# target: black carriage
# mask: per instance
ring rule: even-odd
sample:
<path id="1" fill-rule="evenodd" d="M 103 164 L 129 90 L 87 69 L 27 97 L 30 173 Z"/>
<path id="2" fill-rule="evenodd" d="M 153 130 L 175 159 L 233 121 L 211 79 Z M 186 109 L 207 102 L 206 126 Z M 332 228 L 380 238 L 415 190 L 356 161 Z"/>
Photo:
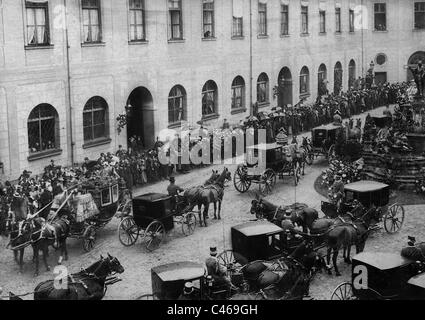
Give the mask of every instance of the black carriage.
<path id="1" fill-rule="evenodd" d="M 322 155 L 326 157 L 327 159 L 331 159 L 335 154 L 335 147 L 337 140 L 339 134 L 343 134 L 343 128 L 341 125 L 330 124 L 317 127 L 312 129 L 311 137 L 311 149 L 308 156 L 310 164 L 316 158 Z"/>
<path id="2" fill-rule="evenodd" d="M 376 127 L 379 128 L 390 127 L 392 123 L 392 117 L 388 115 L 375 115 L 377 116 L 372 116 L 372 119 Z"/>
<path id="3" fill-rule="evenodd" d="M 203 264 L 187 261 L 183 262 L 176 262 L 155 267 L 151 269 L 151 277 L 152 293 L 141 296 L 136 300 L 178 300 L 182 294 L 186 283 L 191 281 L 194 291 L 191 295 L 192 300 L 217 300 L 226 299 L 229 293 L 227 289 L 222 290 L 213 286 L 212 281 L 207 276 L 207 272 Z"/>
<path id="4" fill-rule="evenodd" d="M 146 248 L 150 251 L 157 249 L 163 241 L 168 231 L 174 229 L 175 223 L 181 224 L 183 234 L 187 236 L 193 234 L 196 227 L 196 215 L 192 212 L 177 212 L 172 209 L 172 197 L 163 194 L 155 193 L 149 193 L 132 199 L 133 214 L 124 217 L 118 227 L 119 239 L 124 246 L 133 246 L 141 235 L 143 238 Z"/>
<path id="5" fill-rule="evenodd" d="M 384 229 L 389 233 L 395 233 L 400 230 L 404 221 L 405 215 L 404 207 L 396 203 L 389 206 L 390 194 L 390 187 L 389 185 L 374 181 L 367 181 L 363 180 L 345 185 L 344 188 L 345 199 L 338 212 L 336 203 L 322 202 L 322 210 L 326 216 L 333 217 L 347 213 L 352 209 L 354 200 L 359 201 L 366 211 L 371 210 L 377 210 L 375 216 L 380 220 L 370 227 L 375 230 L 380 228 L 378 223 L 383 222 Z"/>
<path id="6" fill-rule="evenodd" d="M 351 282 L 345 282 L 336 287 L 331 296 L 331 300 L 393 300 L 424 299 L 425 275 L 417 273 L 421 270 L 421 266 L 415 261 L 404 258 L 400 254 L 369 252 L 364 252 L 353 257 L 352 272 L 352 278 Z"/>
<path id="7" fill-rule="evenodd" d="M 297 162 L 292 159 L 292 156 L 289 152 L 289 146 L 284 146 L 275 143 L 263 144 L 247 147 L 248 155 L 252 155 L 258 159 L 264 159 L 266 162 L 264 166 L 265 170 L 261 169 L 258 163 L 253 165 L 249 163 L 247 164 L 239 165 L 234 175 L 234 185 L 237 191 L 244 193 L 248 191 L 253 183 L 258 184 L 261 193 L 266 194 L 271 193 L 273 188 L 276 184 L 277 178 L 282 179 L 286 176 L 294 178 L 293 179 L 295 186 L 297 186 L 299 182 L 301 174 L 301 169 Z"/>

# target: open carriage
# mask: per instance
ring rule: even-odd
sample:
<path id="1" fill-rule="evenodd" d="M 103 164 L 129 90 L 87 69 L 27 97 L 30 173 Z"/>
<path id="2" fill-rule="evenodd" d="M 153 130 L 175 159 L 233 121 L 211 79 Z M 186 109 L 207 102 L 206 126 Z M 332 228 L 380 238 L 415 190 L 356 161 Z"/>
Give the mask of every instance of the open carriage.
<path id="1" fill-rule="evenodd" d="M 248 191 L 253 183 L 258 184 L 261 193 L 266 194 L 271 193 L 274 186 L 275 186 L 277 178 L 282 179 L 286 176 L 292 177 L 296 187 L 298 185 L 301 175 L 301 169 L 297 161 L 295 161 L 289 151 L 289 146 L 284 146 L 273 143 L 268 144 L 263 144 L 247 147 L 247 151 L 256 158 L 261 159 L 256 165 L 248 164 L 239 165 L 234 175 L 234 185 L 237 191 L 244 193 Z M 265 170 L 261 168 L 259 167 L 265 167 Z M 260 166 L 260 161 L 262 161 Z"/>
<path id="2" fill-rule="evenodd" d="M 335 154 L 335 143 L 336 145 L 338 135 L 343 132 L 343 127 L 339 125 L 331 124 L 320 126 L 312 129 L 311 137 L 311 150 L 308 156 L 310 163 L 316 158 L 322 155 L 328 159 L 332 158 Z"/>
<path id="3" fill-rule="evenodd" d="M 119 239 L 124 246 L 131 246 L 135 244 L 139 237 L 143 237 L 143 241 L 148 251 L 156 250 L 161 244 L 165 238 L 167 232 L 171 231 L 175 227 L 175 223 L 180 224 L 182 229 L 182 233 L 187 236 L 193 234 L 196 227 L 196 216 L 194 212 L 181 212 L 172 210 L 172 197 L 162 194 L 154 193 L 150 193 L 133 198 L 132 202 L 133 214 L 124 217 L 118 227 Z"/>
<path id="4" fill-rule="evenodd" d="M 354 200 L 358 201 L 363 207 L 364 212 L 361 213 L 362 216 L 366 211 L 375 210 L 376 223 L 370 227 L 373 230 L 380 228 L 378 223 L 383 222 L 384 229 L 389 233 L 396 233 L 401 229 L 405 216 L 404 207 L 396 203 L 389 206 L 390 190 L 390 186 L 389 185 L 373 181 L 358 181 L 344 186 L 344 203 L 340 206 L 340 210 L 337 209 L 336 203 L 322 202 L 322 210 L 327 216 L 332 217 L 345 214 L 352 209 Z"/>
<path id="5" fill-rule="evenodd" d="M 331 300 L 394 300 L 425 299 L 425 274 L 417 274 L 424 268 L 415 261 L 404 258 L 400 254 L 369 252 L 364 252 L 353 257 L 352 272 L 352 281 L 343 283 L 336 287 L 331 296 Z"/>

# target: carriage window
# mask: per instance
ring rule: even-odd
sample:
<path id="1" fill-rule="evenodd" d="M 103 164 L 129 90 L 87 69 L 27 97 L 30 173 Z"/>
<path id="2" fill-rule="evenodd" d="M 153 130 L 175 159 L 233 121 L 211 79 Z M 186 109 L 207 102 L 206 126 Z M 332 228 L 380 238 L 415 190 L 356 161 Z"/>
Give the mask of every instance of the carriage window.
<path id="1" fill-rule="evenodd" d="M 111 198 L 111 193 L 109 188 L 101 191 L 101 205 L 104 206 L 108 205 L 112 203 Z"/>
<path id="2" fill-rule="evenodd" d="M 118 185 L 114 185 L 112 188 L 112 203 L 114 203 L 118 201 L 119 195 L 118 189 Z"/>

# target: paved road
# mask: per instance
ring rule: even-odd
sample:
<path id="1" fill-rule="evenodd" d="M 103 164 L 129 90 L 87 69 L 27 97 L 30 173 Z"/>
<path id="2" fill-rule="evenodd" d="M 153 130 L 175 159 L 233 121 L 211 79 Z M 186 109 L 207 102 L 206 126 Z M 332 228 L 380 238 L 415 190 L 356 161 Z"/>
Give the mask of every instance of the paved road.
<path id="1" fill-rule="evenodd" d="M 118 240 L 117 229 L 119 220 L 115 219 L 103 230 L 99 231 L 96 248 L 90 253 L 83 253 L 81 241 L 69 240 L 70 260 L 65 264 L 71 272 L 76 272 L 81 268 L 89 265 L 98 259 L 100 254 L 111 254 L 117 256 L 126 270 L 122 277 L 123 281 L 109 288 L 105 299 L 133 299 L 145 293 L 151 293 L 150 269 L 154 266 L 171 262 L 188 260 L 192 261 L 203 262 L 208 255 L 210 246 L 217 246 L 219 251 L 230 248 L 230 226 L 245 222 L 253 218 L 249 213 L 250 203 L 255 194 L 256 186 L 252 186 L 252 190 L 244 194 L 239 194 L 230 183 L 225 192 L 221 221 L 210 220 L 209 228 L 198 228 L 193 236 L 187 237 L 182 235 L 180 226 L 176 225 L 175 229 L 168 234 L 167 240 L 156 252 L 148 253 L 142 245 L 140 239 L 135 246 L 127 248 L 123 247 Z M 273 193 L 267 199 L 279 205 L 301 202 L 318 209 L 323 198 L 315 192 L 313 185 L 315 180 L 326 166 L 326 161 L 320 159 L 312 166 L 306 168 L 306 174 L 296 189 L 291 178 L 287 178 L 277 183 Z M 43 273 L 37 278 L 33 279 L 33 266 L 31 262 L 32 253 L 29 249 L 25 254 L 25 270 L 22 275 L 18 275 L 18 267 L 13 261 L 11 252 L 5 249 L 7 239 L 0 239 L 0 285 L 4 288 L 5 292 L 10 291 L 17 293 L 31 292 L 40 281 L 52 278 L 52 273 Z M 425 239 L 424 231 L 422 227 L 424 218 L 422 213 L 424 206 L 408 206 L 406 210 L 406 222 L 401 233 L 391 236 L 380 231 L 372 235 L 366 246 L 366 251 L 383 251 L 398 252 L 405 243 L 408 235 L 414 235 L 419 239 Z M 316 299 L 328 299 L 334 287 L 341 282 L 350 279 L 350 268 L 345 266 L 340 260 L 343 276 L 337 277 L 324 274 L 318 275 L 314 280 L 311 287 L 311 295 Z M 210 176 L 212 167 L 208 167 L 177 177 L 177 183 L 184 188 L 202 183 Z M 164 192 L 168 183 L 164 181 L 135 191 L 137 194 L 152 192 Z M 53 251 L 48 261 L 54 266 L 56 257 Z M 236 165 L 232 164 L 227 167 L 234 173 Z M 382 109 L 377 109 L 373 113 L 382 113 Z M 218 170 L 224 166 L 214 166 Z"/>

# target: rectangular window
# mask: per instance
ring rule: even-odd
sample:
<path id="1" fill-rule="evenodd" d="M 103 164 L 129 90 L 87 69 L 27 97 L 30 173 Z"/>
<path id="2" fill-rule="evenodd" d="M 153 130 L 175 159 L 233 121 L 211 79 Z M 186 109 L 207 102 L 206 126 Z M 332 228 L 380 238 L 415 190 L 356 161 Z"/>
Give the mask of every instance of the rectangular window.
<path id="1" fill-rule="evenodd" d="M 43 3 L 26 1 L 25 4 L 26 8 L 27 38 L 27 45 L 32 46 L 40 46 L 49 45 L 50 43 L 49 18 L 48 20 L 48 2 Z"/>
<path id="2" fill-rule="evenodd" d="M 267 5 L 268 4 L 259 2 L 258 5 L 258 9 L 259 29 L 259 35 L 265 36 L 266 34 L 267 36 Z"/>
<path id="3" fill-rule="evenodd" d="M 129 11 L 129 18 L 130 24 L 129 22 L 130 32 L 130 41 L 142 41 L 146 39 L 145 28 L 145 13 L 144 0 L 130 0 Z"/>
<path id="4" fill-rule="evenodd" d="M 289 10 L 288 5 L 281 5 L 281 35 L 288 35 L 289 33 Z"/>
<path id="5" fill-rule="evenodd" d="M 349 13 L 349 32 L 355 32 L 354 23 L 354 10 L 351 10 L 350 8 Z"/>
<path id="6" fill-rule="evenodd" d="M 206 38 L 213 38 L 215 37 L 215 33 L 214 22 L 215 24 L 214 15 L 214 0 L 203 0 L 203 37 Z"/>
<path id="7" fill-rule="evenodd" d="M 377 31 L 384 31 L 387 29 L 386 26 L 386 4 L 384 3 L 375 3 L 374 6 L 374 29 Z"/>
<path id="8" fill-rule="evenodd" d="M 168 0 L 169 6 L 169 17 L 170 40 L 179 40 L 183 39 L 183 30 L 182 11 L 182 7 L 181 0 Z"/>
<path id="9" fill-rule="evenodd" d="M 415 2 L 414 7 L 414 28 L 417 29 L 425 29 L 425 2 Z"/>
<path id="10" fill-rule="evenodd" d="M 84 39 L 84 43 L 92 43 L 101 42 L 101 19 L 100 0 L 82 0 L 83 25 Z"/>
<path id="11" fill-rule="evenodd" d="M 340 33 L 341 31 L 341 8 L 336 8 L 335 11 L 335 17 L 336 29 L 335 29 L 337 33 Z"/>
<path id="12" fill-rule="evenodd" d="M 308 34 L 308 7 L 306 6 L 301 6 L 301 23 L 302 21 L 301 29 L 301 33 L 304 34 Z"/>
<path id="13" fill-rule="evenodd" d="M 320 33 L 326 33 L 326 12 L 322 10 L 320 11 L 319 12 L 319 27 Z"/>

